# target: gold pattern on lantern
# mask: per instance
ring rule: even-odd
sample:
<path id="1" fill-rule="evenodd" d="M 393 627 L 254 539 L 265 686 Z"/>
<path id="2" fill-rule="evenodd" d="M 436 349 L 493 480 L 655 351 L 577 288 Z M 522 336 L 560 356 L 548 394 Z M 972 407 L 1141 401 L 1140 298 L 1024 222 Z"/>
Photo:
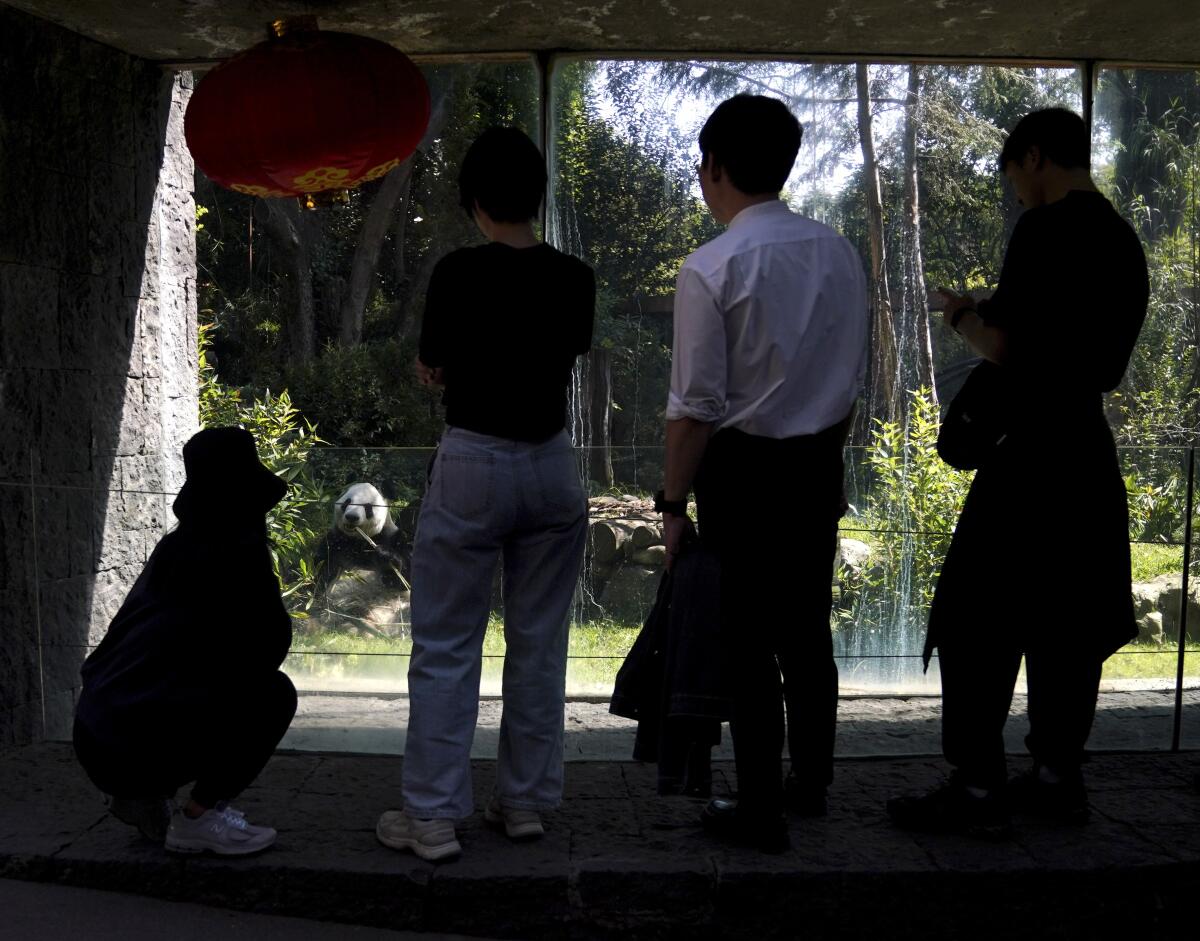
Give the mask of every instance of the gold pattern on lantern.
<path id="1" fill-rule="evenodd" d="M 317 192 L 324 189 L 342 187 L 346 186 L 350 171 L 334 167 L 318 167 L 294 178 L 293 182 L 296 188 L 304 192 Z"/>
<path id="2" fill-rule="evenodd" d="M 279 190 L 273 190 L 263 186 L 250 184 L 233 183 L 229 188 L 236 192 L 252 196 L 266 198 L 272 198 L 287 197 L 292 195 L 292 193 Z"/>
<path id="3" fill-rule="evenodd" d="M 358 182 L 368 182 L 380 178 L 399 166 L 400 161 L 397 157 L 393 159 L 377 166 L 367 171 Z"/>

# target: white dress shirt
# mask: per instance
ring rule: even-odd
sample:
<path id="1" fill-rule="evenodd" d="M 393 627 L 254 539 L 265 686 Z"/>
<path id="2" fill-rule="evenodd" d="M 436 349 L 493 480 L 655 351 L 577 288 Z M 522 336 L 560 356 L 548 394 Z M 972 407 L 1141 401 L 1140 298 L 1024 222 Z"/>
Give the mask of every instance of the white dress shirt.
<path id="1" fill-rule="evenodd" d="M 845 419 L 861 391 L 866 367 L 869 319 L 864 265 L 852 245 L 829 227 L 794 213 L 778 199 L 742 209 L 730 222 L 726 232 L 693 252 L 679 271 L 674 307 L 674 336 L 671 385 L 666 416 L 669 421 L 686 417 L 764 437 L 783 438 L 816 433 Z"/>

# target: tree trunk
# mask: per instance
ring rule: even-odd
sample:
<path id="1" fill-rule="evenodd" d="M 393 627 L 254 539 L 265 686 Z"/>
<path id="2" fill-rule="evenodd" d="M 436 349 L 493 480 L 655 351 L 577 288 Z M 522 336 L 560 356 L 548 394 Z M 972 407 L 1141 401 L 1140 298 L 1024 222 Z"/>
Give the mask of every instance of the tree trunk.
<path id="1" fill-rule="evenodd" d="M 360 232 L 354 253 L 347 288 L 340 312 L 339 346 L 352 347 L 361 344 L 365 309 L 378 266 L 379 256 L 397 203 L 406 189 L 412 173 L 414 157 L 410 157 L 386 175 L 373 200 Z"/>
<path id="2" fill-rule="evenodd" d="M 350 279 L 339 314 L 339 346 L 352 347 L 361 343 L 365 309 L 378 268 L 380 253 L 398 202 L 406 217 L 410 206 L 409 193 L 415 158 L 442 134 L 447 115 L 447 104 L 454 87 L 454 80 L 451 76 L 433 88 L 433 101 L 430 119 L 422 139 L 414 153 L 388 175 L 375 195 L 359 236 L 352 261 Z M 394 256 L 402 265 L 406 220 L 395 229 L 398 239 Z"/>
<path id="3" fill-rule="evenodd" d="M 611 447 L 612 383 L 609 352 L 605 349 L 595 348 L 587 355 L 587 392 L 589 435 L 587 443 L 590 447 L 588 478 L 610 489 L 614 482 Z"/>
<path id="4" fill-rule="evenodd" d="M 401 196 L 393 230 L 394 270 L 394 275 L 397 284 L 402 285 L 407 275 L 405 256 L 405 248 L 412 191 L 412 173 L 410 172 L 407 178 L 404 190 Z"/>
<path id="5" fill-rule="evenodd" d="M 424 257 L 415 279 L 412 284 L 412 289 L 409 295 L 408 309 L 398 311 L 396 318 L 396 337 L 402 342 L 408 340 L 419 328 L 419 322 L 415 316 L 409 316 L 410 309 L 415 307 L 425 296 L 433 270 L 440 258 L 436 253 L 427 252 Z"/>
<path id="6" fill-rule="evenodd" d="M 297 201 L 293 199 L 273 198 L 256 200 L 254 213 L 286 260 L 287 273 L 284 279 L 289 288 L 290 297 L 284 308 L 284 330 L 287 341 L 289 363 L 295 365 L 307 364 L 315 358 L 316 352 L 315 306 L 311 256 L 311 226 L 307 225 Z"/>
<path id="7" fill-rule="evenodd" d="M 935 404 L 937 399 L 930 329 L 930 320 L 923 262 L 920 227 L 919 183 L 916 140 L 920 117 L 920 67 L 912 63 L 909 68 L 905 113 L 904 153 L 905 169 L 906 252 L 904 260 L 906 328 L 913 336 L 912 350 L 915 360 L 915 382 L 918 387 L 928 388 Z"/>
<path id="8" fill-rule="evenodd" d="M 868 233 L 871 268 L 871 295 L 873 316 L 870 373 L 868 396 L 868 417 L 891 421 L 896 419 L 897 341 L 887 276 L 887 264 L 883 226 L 883 212 L 879 171 L 873 136 L 868 69 L 865 63 L 857 63 L 856 70 L 858 97 L 858 127 L 863 160 L 863 180 L 867 207 Z"/>

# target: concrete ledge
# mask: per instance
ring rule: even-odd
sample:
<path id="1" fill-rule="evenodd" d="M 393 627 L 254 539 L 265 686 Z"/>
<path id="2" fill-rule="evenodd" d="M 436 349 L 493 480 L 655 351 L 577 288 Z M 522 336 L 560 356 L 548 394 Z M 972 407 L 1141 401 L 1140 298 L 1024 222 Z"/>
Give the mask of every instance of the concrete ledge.
<path id="1" fill-rule="evenodd" d="M 400 758 L 279 754 L 239 803 L 251 816 L 280 828 L 279 844 L 261 857 L 237 861 L 170 857 L 109 816 L 65 745 L 40 745 L 0 755 L 0 876 L 103 888 L 243 910 L 375 926 L 507 938 L 838 938 L 1187 937 L 1196 929 L 1194 895 L 1200 883 L 1200 799 L 1188 785 L 1200 762 L 1196 754 L 1099 755 L 1088 768 L 1095 815 L 1086 827 L 1068 830 L 1020 819 L 1015 840 L 997 846 L 949 837 L 912 836 L 892 829 L 882 811 L 886 796 L 933 786 L 941 774 L 940 762 L 922 759 L 841 762 L 828 818 L 793 822 L 794 851 L 775 858 L 716 846 L 695 825 L 698 803 L 655 796 L 653 768 L 618 762 L 571 763 L 564 806 L 547 818 L 548 836 L 536 844 L 514 845 L 473 817 L 463 828 L 464 857 L 437 867 L 377 845 L 372 830 L 379 811 L 397 805 Z M 494 764 L 475 764 L 475 791 L 480 805 L 492 785 Z M 722 764 L 716 773 L 721 788 L 732 771 Z"/>

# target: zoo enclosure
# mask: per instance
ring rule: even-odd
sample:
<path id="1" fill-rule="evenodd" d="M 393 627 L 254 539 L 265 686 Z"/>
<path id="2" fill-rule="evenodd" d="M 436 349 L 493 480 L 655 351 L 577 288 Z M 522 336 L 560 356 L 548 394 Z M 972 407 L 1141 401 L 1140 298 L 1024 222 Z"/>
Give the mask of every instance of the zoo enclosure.
<path id="1" fill-rule="evenodd" d="M 602 337 L 601 355 L 592 358 L 579 375 L 574 400 L 573 427 L 591 479 L 601 481 L 619 491 L 653 489 L 652 467 L 661 466 L 656 429 L 661 426 L 660 403 L 665 399 L 661 347 L 669 346 L 669 318 L 663 316 L 671 271 L 647 271 L 634 262 L 676 256 L 680 250 L 679 228 L 687 223 L 692 240 L 707 235 L 703 222 L 688 218 L 695 196 L 667 172 L 652 180 L 671 196 L 665 202 L 676 211 L 658 220 L 658 229 L 666 234 L 662 242 L 630 240 L 624 251 L 601 275 L 607 314 L 625 311 L 617 336 Z M 632 164 L 618 162 L 631 153 L 620 133 L 597 133 L 595 116 L 616 113 L 612 94 L 589 101 L 579 70 L 608 69 L 633 60 L 533 57 L 477 62 L 472 68 L 505 72 L 513 119 L 544 140 L 553 185 L 545 230 L 560 246 L 586 254 L 596 241 L 585 223 L 621 228 L 645 206 L 646 190 L 614 190 L 605 194 L 608 212 L 607 221 L 590 202 L 588 186 L 573 186 L 580 174 L 607 146 L 619 164 L 616 171 L 631 171 Z M 1155 557 L 1148 568 L 1165 582 L 1149 614 L 1158 614 L 1163 629 L 1156 640 L 1149 629 L 1141 646 L 1120 652 L 1109 667 L 1109 680 L 1144 687 L 1172 696 L 1168 733 L 1161 735 L 1162 747 L 1196 744 L 1194 725 L 1184 707 L 1185 678 L 1200 672 L 1185 629 L 1191 591 L 1187 583 L 1192 546 L 1194 456 L 1190 448 L 1158 447 L 1122 451 L 1136 493 L 1147 497 L 1148 515 L 1166 516 L 1175 521 L 1156 537 L 1135 533 L 1135 545 L 1149 547 Z M 920 685 L 912 668 L 916 652 L 911 644 L 923 626 L 919 600 L 922 573 L 927 577 L 946 531 L 917 523 L 904 505 L 907 491 L 905 473 L 896 476 L 892 503 L 879 502 L 874 515 L 867 513 L 848 521 L 843 536 L 853 538 L 858 531 L 870 548 L 891 559 L 876 583 L 858 587 L 860 608 L 838 626 L 843 677 L 853 680 L 869 666 L 878 681 L 849 689 L 875 693 L 936 691 L 936 685 Z M 800 115 L 809 128 L 803 153 L 788 193 L 803 210 L 837 219 L 853 232 L 867 259 L 874 244 L 893 249 L 899 268 L 907 268 L 913 257 L 911 237 L 900 220 L 905 207 L 899 202 L 875 220 L 872 207 L 855 211 L 835 204 L 848 179 L 866 173 L 866 158 L 842 159 L 832 155 L 837 144 L 821 133 L 826 110 L 842 108 L 840 121 L 862 126 L 850 94 L 807 95 L 812 111 Z M 1080 109 L 1093 127 L 1096 150 L 1107 161 L 1138 146 L 1103 130 L 1115 120 L 1093 107 L 1095 85 L 1106 70 L 1135 76 L 1142 73 L 1098 63 L 1014 63 L 1025 71 L 1058 80 L 1059 102 Z M 1157 284 L 1193 305 L 1187 316 L 1195 316 L 1196 260 L 1193 188 L 1186 175 L 1195 168 L 1194 156 L 1164 164 L 1164 175 L 1183 176 L 1175 182 L 1176 205 L 1156 204 L 1149 193 L 1134 194 L 1138 226 L 1154 228 L 1159 216 L 1190 212 L 1190 244 L 1180 245 L 1170 284 Z M 392 689 L 402 689 L 403 653 L 329 648 L 298 652 L 291 662 L 298 675 L 307 671 L 318 685 L 338 673 L 354 674 L 362 662 L 385 662 Z M 927 354 L 917 345 L 897 344 L 897 356 L 890 368 L 875 368 L 872 394 L 887 399 L 879 413 L 904 424 L 907 414 L 903 395 L 920 384 L 920 359 Z M 1013 217 L 1006 211 L 995 214 L 1000 224 L 974 240 L 964 238 L 957 221 L 937 219 L 938 203 L 926 203 L 919 234 L 950 247 L 942 252 L 983 257 L 1003 249 L 1005 225 Z M 147 517 L 159 524 L 148 528 L 142 558 L 169 520 L 170 493 L 126 484 L 109 490 L 109 501 L 145 503 Z M 791 79 L 799 87 L 807 80 L 814 89 L 822 74 L 842 70 L 834 79 L 844 84 L 861 77 L 860 64 L 841 60 L 809 64 L 790 60 L 753 60 L 772 67 L 772 63 L 796 67 Z M 600 415 L 590 406 L 596 390 L 604 385 L 596 380 L 608 367 L 634 391 L 620 414 Z M 897 76 L 887 76 L 887 68 L 904 69 L 904 62 L 865 64 L 867 87 L 879 86 L 870 101 L 904 108 L 904 97 L 896 89 Z M 905 280 L 892 294 L 897 332 L 904 338 L 919 332 L 910 328 L 919 315 L 917 280 Z M 601 662 L 612 665 L 620 652 L 575 653 L 572 659 L 574 693 L 588 695 L 602 693 L 603 680 L 595 681 L 580 666 Z M 356 467 L 354 476 L 330 484 L 323 499 L 295 505 L 300 516 L 311 515 L 312 520 L 329 519 L 328 501 L 342 485 L 360 477 L 357 459 L 346 462 Z M 870 490 L 866 483 L 880 477 L 861 444 L 849 485 L 865 496 Z M 54 490 L 28 484 L 28 513 L 53 518 Z M 960 76 L 983 75 L 991 66 L 985 63 L 920 62 L 921 66 Z M 95 643 L 120 599 L 99 594 L 102 602 L 91 612 L 91 640 Z M 604 363 L 605 339 L 617 345 L 630 339 L 635 354 L 622 363 Z M 661 63 L 687 69 L 678 75 L 685 84 L 692 70 L 732 64 L 732 60 L 707 60 L 705 63 L 662 58 Z M 933 366 L 953 367 L 962 351 L 950 346 L 927 351 Z M 882 139 L 891 135 L 898 142 L 900 118 L 871 114 Z M 421 255 L 433 256 L 454 240 L 438 230 L 427 237 Z M 686 139 L 682 124 L 660 129 L 658 139 L 646 132 L 653 145 L 673 138 Z M 972 270 L 945 272 L 960 276 L 956 282 L 971 287 L 985 263 Z M 1071 552 L 1070 534 L 1050 534 L 1053 550 Z M 418 481 L 428 454 L 406 451 Z M 1069 612 L 1071 594 L 1087 586 L 1064 586 L 1057 609 Z M 465 64 L 429 65 L 428 70 L 443 76 L 468 67 Z M 1116 664 L 1152 663 L 1151 669 L 1126 671 L 1114 678 Z M 597 629 L 587 642 L 604 640 L 604 630 L 616 635 L 620 626 Z M 618 623 L 624 626 L 625 636 L 636 627 L 637 617 L 626 615 Z M 413 219 L 413 225 L 440 226 L 440 218 Z M 572 94 L 584 96 L 582 108 L 572 110 L 568 105 Z M 637 74 L 616 76 L 636 91 Z M 1173 119 L 1170 102 L 1159 124 L 1164 127 Z M 35 612 L 41 652 L 41 600 Z M 995 151 L 975 153 L 975 160 L 986 163 Z M 606 421 L 612 425 L 606 444 L 599 429 Z M 884 177 L 888 174 L 887 152 L 878 160 Z M 581 624 L 604 620 L 580 612 Z M 624 105 L 635 109 L 645 106 L 636 96 Z M 659 346 L 659 356 L 642 355 L 644 348 Z M 703 118 L 703 108 L 688 117 L 694 124 Z M 1171 598 L 1179 600 L 1177 614 L 1171 615 Z M 939 157 L 936 147 L 926 152 L 925 158 Z M 886 266 L 875 271 L 877 287 Z M 648 86 L 645 101 L 654 101 Z M 359 453 L 356 448 L 342 452 L 348 455 Z M 842 593 L 844 602 L 855 590 Z"/>

